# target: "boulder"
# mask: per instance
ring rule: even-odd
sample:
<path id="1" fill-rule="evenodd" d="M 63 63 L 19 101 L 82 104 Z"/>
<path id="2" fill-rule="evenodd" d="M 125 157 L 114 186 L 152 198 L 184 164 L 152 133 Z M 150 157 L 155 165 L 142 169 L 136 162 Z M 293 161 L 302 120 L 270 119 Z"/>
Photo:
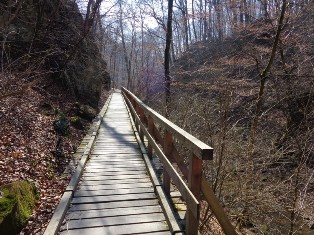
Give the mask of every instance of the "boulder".
<path id="1" fill-rule="evenodd" d="M 18 234 L 25 225 L 27 221 L 30 217 L 33 209 L 38 199 L 36 188 L 34 184 L 27 181 L 19 181 L 8 184 L 0 186 L 0 235 L 14 235 Z"/>

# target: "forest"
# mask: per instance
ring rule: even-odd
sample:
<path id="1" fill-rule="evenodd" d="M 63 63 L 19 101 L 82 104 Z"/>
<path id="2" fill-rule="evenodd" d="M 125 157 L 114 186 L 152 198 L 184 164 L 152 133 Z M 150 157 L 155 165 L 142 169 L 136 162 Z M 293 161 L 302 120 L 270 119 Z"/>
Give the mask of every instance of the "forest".
<path id="1" fill-rule="evenodd" d="M 36 185 L 37 191 L 31 200 L 34 205 L 27 218 L 19 218 L 19 231 L 23 234 L 43 234 L 55 208 L 71 177 L 63 173 L 96 115 L 113 89 L 127 88 L 144 102 L 176 124 L 214 149 L 214 160 L 204 163 L 203 172 L 238 234 L 314 234 L 314 13 L 314 2 L 309 0 L 65 0 L 5 0 L 0 3 L 0 192 L 5 192 L 6 186 L 21 180 L 31 181 Z M 224 234 L 208 205 L 201 212 L 201 222 L 199 228 L 201 234 Z M 185 147 L 180 145 L 180 153 L 187 156 Z M 4 209 L 0 205 L 0 216 Z"/>

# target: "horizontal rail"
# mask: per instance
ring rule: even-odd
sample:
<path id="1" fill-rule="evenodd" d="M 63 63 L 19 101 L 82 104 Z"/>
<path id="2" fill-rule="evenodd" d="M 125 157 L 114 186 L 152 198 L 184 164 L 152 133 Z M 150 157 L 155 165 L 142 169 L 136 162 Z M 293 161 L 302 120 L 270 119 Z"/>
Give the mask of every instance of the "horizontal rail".
<path id="1" fill-rule="evenodd" d="M 154 140 L 154 138 L 150 135 L 148 131 L 144 125 L 141 121 L 134 108 L 131 104 L 130 100 L 126 97 L 126 101 L 129 106 L 129 107 L 135 118 L 139 123 L 143 132 L 155 151 L 157 156 L 158 156 L 163 164 L 164 169 L 166 170 L 173 180 L 175 184 L 178 188 L 182 196 L 187 203 L 190 207 L 193 216 L 198 217 L 199 203 L 183 180 L 167 158 Z"/>
<path id="2" fill-rule="evenodd" d="M 180 170 L 188 181 L 190 190 L 191 190 L 197 200 L 200 200 L 201 196 L 200 192 L 202 192 L 204 197 L 207 202 L 225 234 L 228 235 L 236 235 L 235 230 L 224 211 L 205 176 L 202 175 L 202 160 L 209 160 L 213 158 L 213 149 L 174 124 L 170 121 L 146 105 L 132 93 L 124 88 L 122 88 L 122 92 L 132 113 L 141 138 L 145 135 L 148 141 L 148 152 L 151 156 L 154 149 L 156 155 L 158 156 L 164 165 L 164 190 L 169 192 L 170 184 L 169 176 L 177 186 L 177 179 L 174 179 L 178 173 L 172 171 L 172 166 L 171 162 L 176 162 Z M 193 206 L 194 202 L 183 193 L 187 188 L 178 188 L 186 202 L 188 207 L 187 222 L 187 234 L 196 234 L 195 227 L 198 227 L 199 214 L 195 213 L 195 205 Z M 184 162 L 174 144 L 173 138 L 175 139 L 181 144 L 188 148 L 192 153 L 188 167 Z M 163 138 L 155 124 L 155 123 L 166 130 L 164 138 Z M 156 142 L 157 142 L 163 147 L 162 151 Z M 198 206 L 198 213 L 200 209 Z M 188 214 L 191 213 L 192 217 Z"/>
<path id="3" fill-rule="evenodd" d="M 213 148 L 210 147 L 190 134 L 179 127 L 167 119 L 145 104 L 132 93 L 124 88 L 122 88 L 122 90 L 127 96 L 133 100 L 149 115 L 160 125 L 164 128 L 171 132 L 178 141 L 185 146 L 198 157 L 202 160 L 212 160 L 213 158 Z"/>

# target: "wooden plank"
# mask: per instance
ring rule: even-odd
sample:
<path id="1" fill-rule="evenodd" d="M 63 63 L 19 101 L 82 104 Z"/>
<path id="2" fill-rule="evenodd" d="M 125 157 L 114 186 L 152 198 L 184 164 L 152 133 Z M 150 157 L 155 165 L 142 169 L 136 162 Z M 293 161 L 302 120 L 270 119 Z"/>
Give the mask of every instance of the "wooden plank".
<path id="1" fill-rule="evenodd" d="M 96 190 L 92 191 L 88 190 L 78 190 L 74 193 L 74 197 L 91 197 L 95 196 L 114 195 L 121 195 L 130 194 L 149 193 L 153 193 L 154 191 L 153 187 L 147 187 L 145 188 L 139 188 L 123 189 L 105 190 Z"/>
<path id="2" fill-rule="evenodd" d="M 133 160 L 135 161 L 127 161 L 127 163 L 124 161 L 96 161 L 88 162 L 86 165 L 86 167 L 99 167 L 107 165 L 111 165 L 113 166 L 117 165 L 134 166 L 139 166 L 144 165 L 143 161 Z"/>
<path id="3" fill-rule="evenodd" d="M 132 215 L 122 216 L 103 218 L 83 219 L 79 220 L 73 220 L 67 221 L 66 225 L 65 225 L 61 227 L 61 231 L 64 230 L 68 230 L 85 228 L 89 228 L 106 226 L 121 225 L 132 224 L 136 223 L 142 225 L 137 225 L 142 227 L 143 223 L 152 222 L 160 222 L 165 220 L 164 215 L 161 213 L 151 213 L 153 214 L 148 214 Z"/>
<path id="4" fill-rule="evenodd" d="M 126 164 L 122 162 L 108 162 L 104 163 L 101 163 L 89 164 L 85 167 L 88 169 L 89 168 L 100 169 L 104 169 L 109 167 L 110 168 L 120 168 L 118 167 L 124 168 L 128 168 L 132 167 L 136 168 L 138 167 L 140 168 L 144 166 L 143 162 L 131 162 L 128 164 Z"/>
<path id="5" fill-rule="evenodd" d="M 121 175 L 103 176 L 86 176 L 84 175 L 81 179 L 81 180 L 92 181 L 99 181 L 116 180 L 135 179 L 143 179 L 147 178 L 148 180 L 148 175 L 146 174 L 141 174 L 143 175 L 138 174 L 136 175 Z"/>
<path id="6" fill-rule="evenodd" d="M 73 230 L 69 231 L 65 230 L 59 234 L 61 235 L 111 235 L 132 234 L 139 234 L 154 233 L 160 235 L 168 235 L 172 234 L 168 231 L 167 233 L 168 228 L 164 222 L 150 222 L 152 223 L 135 224 L 121 225 L 117 226 L 101 227 L 82 229 Z"/>
<path id="7" fill-rule="evenodd" d="M 90 157 L 90 162 L 100 162 L 117 161 L 142 161 L 142 155 L 123 156 L 118 157 L 120 156 L 113 157 L 115 156 L 106 155 L 108 156 L 98 156 Z"/>
<path id="8" fill-rule="evenodd" d="M 137 194 L 133 194 L 119 195 L 107 196 L 87 197 L 76 197 L 72 199 L 72 204 L 91 203 L 108 202 L 127 201 L 142 200 L 151 199 L 155 199 L 156 197 L 157 196 L 153 193 L 139 193 Z"/>
<path id="9" fill-rule="evenodd" d="M 138 183 L 144 183 L 149 182 L 149 178 L 144 178 L 146 179 L 133 179 L 115 180 L 97 181 L 93 181 L 85 180 L 81 181 L 80 185 L 82 186 L 95 185 L 100 185 L 117 184 L 124 184 L 133 183 L 131 184 Z"/>
<path id="10" fill-rule="evenodd" d="M 123 149 L 116 149 L 114 150 L 105 150 L 107 151 L 101 150 L 94 150 L 93 149 L 92 154 L 103 154 L 104 152 L 109 153 L 119 153 L 117 154 L 122 153 L 131 153 L 129 154 L 135 153 L 139 153 L 139 151 L 138 150 L 134 151 L 133 150 L 123 151 Z"/>
<path id="11" fill-rule="evenodd" d="M 132 163 L 143 163 L 143 159 L 142 158 L 138 156 L 137 158 L 103 158 L 98 158 L 92 159 L 86 164 L 90 166 L 95 165 L 95 166 L 107 164 L 111 163 L 122 164 L 122 163 L 126 164 L 126 161 Z"/>
<path id="12" fill-rule="evenodd" d="M 147 187 L 151 187 L 152 185 L 152 183 L 150 182 L 141 183 L 135 182 L 135 183 L 122 184 L 124 183 L 117 184 L 101 185 L 80 185 L 78 186 L 78 190 L 102 190 L 119 189 L 126 189 L 133 188 L 138 187 L 136 188 Z"/>
<path id="13" fill-rule="evenodd" d="M 91 155 L 91 160 L 99 160 L 103 159 L 105 160 L 109 159 L 111 160 L 118 159 L 125 160 L 138 159 L 142 159 L 142 155 L 139 153 L 128 154 L 124 153 L 121 154 L 117 153 L 119 154 L 111 153 L 113 154 L 107 153 L 109 154 L 105 154 Z"/>
<path id="14" fill-rule="evenodd" d="M 131 172 L 129 171 L 136 172 L 140 172 L 145 171 L 145 167 L 131 167 L 115 168 L 110 167 L 106 168 L 102 168 L 98 169 L 90 168 L 85 168 L 85 173 L 101 173 L 103 172 L 104 174 L 112 172 L 116 172 L 116 174 L 122 173 L 125 172 Z M 104 170 L 105 169 L 107 170 Z"/>
<path id="15" fill-rule="evenodd" d="M 152 199 L 148 200 L 128 201 L 122 201 L 107 203 L 97 203 L 83 204 L 79 204 L 71 205 L 71 207 L 69 209 L 70 213 L 72 211 L 83 211 L 88 210 L 86 211 L 94 210 L 107 209 L 122 208 L 137 207 L 141 207 L 150 206 L 159 205 L 159 203 L 157 199 Z"/>
<path id="16" fill-rule="evenodd" d="M 142 156 L 132 156 L 128 157 L 94 157 L 90 158 L 90 163 L 94 163 L 95 161 L 95 163 L 106 162 L 117 162 L 134 161 L 143 161 Z"/>
<path id="17" fill-rule="evenodd" d="M 97 210 L 87 211 L 80 211 L 72 212 L 66 216 L 65 220 L 72 220 L 85 219 L 90 218 L 88 219 L 95 218 L 102 218 L 118 216 L 135 215 L 144 214 L 161 213 L 162 211 L 161 207 L 156 205 L 155 206 L 137 207 L 120 208 L 108 209 Z"/>
<path id="18" fill-rule="evenodd" d="M 100 164 L 96 166 L 97 165 L 91 165 L 93 166 L 87 165 L 85 169 L 91 169 L 89 168 L 98 169 L 117 168 L 132 168 L 130 167 L 141 169 L 143 169 L 141 170 L 145 169 L 145 165 L 143 163 L 139 163 L 135 164 L 136 163 L 131 163 L 128 165 L 122 163 L 118 164 L 120 163 L 113 164 L 115 163 L 109 163 L 107 164 Z"/>
<path id="19" fill-rule="evenodd" d="M 103 152 L 105 153 L 95 154 L 91 153 L 91 156 L 111 156 L 116 157 L 120 156 L 122 157 L 133 156 L 137 156 L 141 155 L 141 154 L 137 152 L 135 153 L 124 153 L 126 152 L 120 153 L 111 153 Z"/>
<path id="20" fill-rule="evenodd" d="M 95 147 L 112 148 L 135 148 L 135 149 L 139 148 L 138 144 L 136 142 L 132 142 L 118 143 L 119 142 L 109 143 L 104 141 L 102 142 L 97 142 L 97 141 L 96 139 L 95 146 Z"/>
<path id="21" fill-rule="evenodd" d="M 100 172 L 84 172 L 84 177 L 97 176 L 110 176 L 114 174 L 113 171 L 102 171 Z M 115 174 L 123 175 L 128 176 L 132 175 L 136 175 L 140 174 L 141 175 L 146 174 L 146 171 L 119 171 Z"/>
<path id="22" fill-rule="evenodd" d="M 118 147 L 121 146 L 132 146 L 137 145 L 137 143 L 135 139 L 132 141 L 123 141 L 108 139 L 107 140 L 103 139 L 99 139 L 97 138 L 95 142 L 96 145 L 103 144 L 113 144 Z"/>
<path id="23" fill-rule="evenodd" d="M 138 156 L 137 157 L 133 157 L 127 158 L 129 157 L 122 158 L 116 157 L 118 158 L 106 157 L 94 158 L 90 159 L 89 163 L 87 163 L 87 166 L 92 166 L 111 165 L 127 165 L 127 162 L 130 162 L 130 164 L 134 164 L 139 165 L 143 163 L 143 161 L 142 157 Z"/>

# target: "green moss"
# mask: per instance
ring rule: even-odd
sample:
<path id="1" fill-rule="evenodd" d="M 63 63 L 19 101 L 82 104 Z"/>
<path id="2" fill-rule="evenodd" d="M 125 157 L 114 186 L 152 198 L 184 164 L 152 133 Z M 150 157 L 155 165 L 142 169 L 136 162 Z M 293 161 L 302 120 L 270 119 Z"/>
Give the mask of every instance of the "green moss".
<path id="1" fill-rule="evenodd" d="M 78 113 L 79 116 L 87 120 L 92 120 L 97 115 L 97 111 L 95 109 L 88 105 L 78 105 L 79 110 Z"/>
<path id="2" fill-rule="evenodd" d="M 70 118 L 70 121 L 71 125 L 78 129 L 83 129 L 83 125 L 81 121 L 81 118 L 77 116 L 74 116 Z"/>
<path id="3" fill-rule="evenodd" d="M 0 234 L 17 234 L 23 227 L 32 213 L 32 211 L 38 199 L 38 195 L 35 188 L 34 184 L 26 181 L 18 181 L 0 187 L 0 191 L 3 193 L 0 199 Z"/>

